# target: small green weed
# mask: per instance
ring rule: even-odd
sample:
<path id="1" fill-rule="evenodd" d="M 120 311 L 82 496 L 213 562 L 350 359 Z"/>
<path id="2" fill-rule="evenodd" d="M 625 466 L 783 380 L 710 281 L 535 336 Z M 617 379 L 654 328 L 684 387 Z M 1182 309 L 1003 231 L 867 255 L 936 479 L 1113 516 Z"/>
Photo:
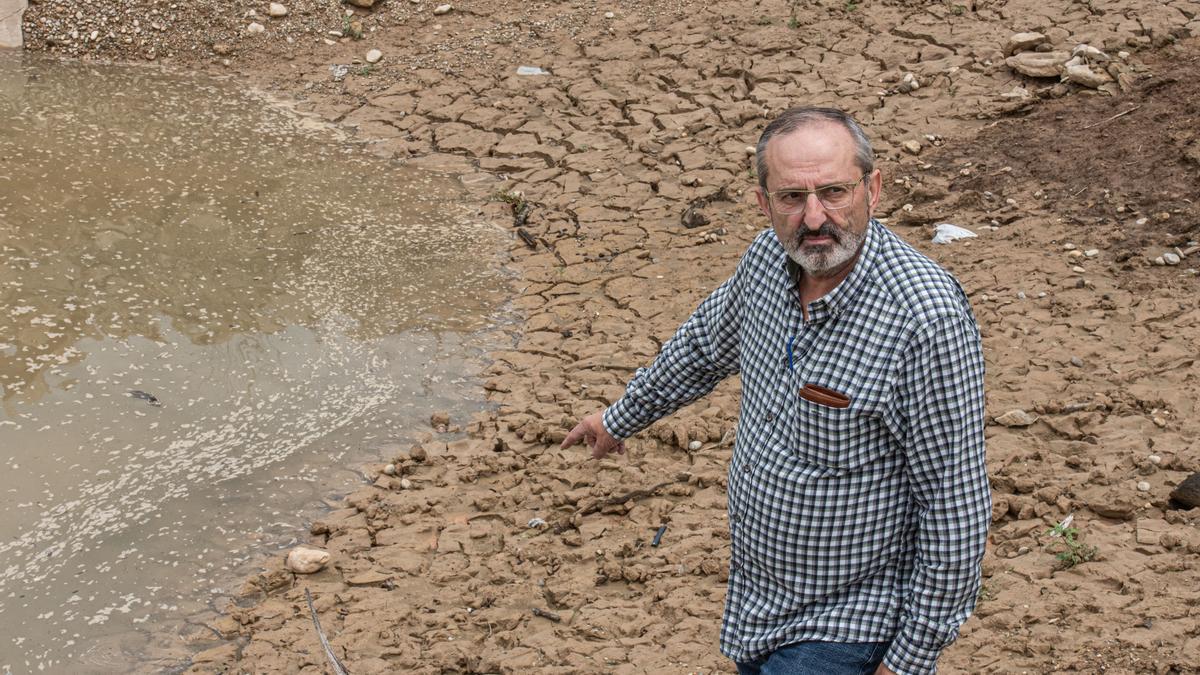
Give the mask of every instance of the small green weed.
<path id="1" fill-rule="evenodd" d="M 1051 551 L 1056 553 L 1056 558 L 1059 569 L 1068 569 L 1085 562 L 1093 560 L 1098 552 L 1098 548 L 1094 546 L 1089 546 L 1078 541 L 1079 529 L 1070 526 L 1073 518 L 1069 517 L 1048 531 L 1047 535 L 1055 539 L 1048 547 Z"/>
<path id="2" fill-rule="evenodd" d="M 789 28 L 794 30 L 799 28 L 800 24 L 796 16 L 792 15 L 789 19 L 787 24 Z"/>
<path id="3" fill-rule="evenodd" d="M 956 16 L 961 16 L 965 14 L 967 8 L 965 6 L 956 4 L 951 7 L 951 12 Z"/>
<path id="4" fill-rule="evenodd" d="M 514 212 L 518 212 L 525 206 L 526 202 L 525 198 L 520 192 L 512 191 L 498 191 L 493 194 L 493 199 L 509 204 L 513 209 Z"/>
<path id="5" fill-rule="evenodd" d="M 855 0 L 847 0 L 844 6 L 845 11 L 851 13 L 857 10 L 859 6 L 859 2 Z"/>

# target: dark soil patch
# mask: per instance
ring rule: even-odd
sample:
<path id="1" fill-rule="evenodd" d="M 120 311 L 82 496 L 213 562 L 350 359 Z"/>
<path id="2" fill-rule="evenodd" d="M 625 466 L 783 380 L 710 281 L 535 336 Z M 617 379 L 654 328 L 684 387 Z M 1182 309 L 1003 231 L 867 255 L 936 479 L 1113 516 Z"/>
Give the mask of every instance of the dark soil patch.
<path id="1" fill-rule="evenodd" d="M 1149 244 L 1178 245 L 1200 237 L 1200 125 L 1200 40 L 1189 40 L 1148 61 L 1148 76 L 1124 96 L 1076 95 L 1031 106 L 1023 117 L 1003 120 L 979 134 L 973 142 L 959 148 L 955 166 L 973 163 L 969 176 L 956 176 L 949 190 L 989 190 L 1005 196 L 1042 191 L 1041 206 L 1079 224 L 1123 230 L 1129 249 Z M 1148 218 L 1144 225 L 1135 225 L 1140 217 Z"/>

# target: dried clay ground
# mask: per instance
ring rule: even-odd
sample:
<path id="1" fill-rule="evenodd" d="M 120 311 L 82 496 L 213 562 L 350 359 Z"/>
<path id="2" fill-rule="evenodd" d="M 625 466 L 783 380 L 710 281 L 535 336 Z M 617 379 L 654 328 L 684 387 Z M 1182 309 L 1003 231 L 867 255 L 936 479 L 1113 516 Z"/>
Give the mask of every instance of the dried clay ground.
<path id="1" fill-rule="evenodd" d="M 1167 497 L 1199 465 L 1198 382 L 1200 188 L 1200 3 L 1184 0 L 729 1 L 510 2 L 464 0 L 442 15 L 428 2 L 385 0 L 368 10 L 311 0 L 288 4 L 289 16 L 268 20 L 266 3 L 144 3 L 98 0 L 87 7 L 112 10 L 110 26 L 129 26 L 130 7 L 144 16 L 131 42 L 66 40 L 77 3 L 42 0 L 25 15 L 30 47 L 68 55 L 163 60 L 186 69 L 232 74 L 345 127 L 382 156 L 463 176 L 485 219 L 514 233 L 510 264 L 521 275 L 512 304 L 523 330 L 511 349 L 496 352 L 484 386 L 495 410 L 467 422 L 467 439 L 431 432 L 417 450 L 397 453 L 398 476 L 382 475 L 311 526 L 311 542 L 333 553 L 329 567 L 313 576 L 295 577 L 273 556 L 226 616 L 190 637 L 197 652 L 189 672 L 327 672 L 303 596 L 308 587 L 335 652 L 351 672 L 671 673 L 733 672 L 716 647 L 728 558 L 724 474 L 738 410 L 737 381 L 639 435 L 626 456 L 598 462 L 557 445 L 575 419 L 617 398 L 635 368 L 648 362 L 699 300 L 724 279 L 764 222 L 748 197 L 754 178 L 746 152 L 773 112 L 800 103 L 840 106 L 860 117 L 876 143 L 886 186 L 879 217 L 953 272 L 968 291 L 983 332 L 987 370 L 988 452 L 995 506 L 978 609 L 940 661 L 943 672 L 1200 673 L 1200 509 L 1175 509 Z M 1122 62 L 1121 90 L 1106 93 L 1013 73 L 1001 52 L 1012 33 L 1039 30 L 1059 49 L 1088 42 Z M 1046 531 L 1071 514 L 1092 559 L 1067 569 L 1055 559 L 1064 544 Z M 980 236 L 946 245 L 929 243 L 939 221 L 968 227 Z M 519 191 L 528 205 L 518 234 L 510 191 Z M 246 34 L 252 8 L 267 30 Z M 1153 263 L 1169 251 L 1183 256 L 1177 266 Z M 1015 408 L 1038 418 L 1031 424 L 1011 422 Z M 549 74 L 517 75 L 517 66 L 538 66 Z M 384 57 L 374 66 L 362 60 L 375 47 Z"/>

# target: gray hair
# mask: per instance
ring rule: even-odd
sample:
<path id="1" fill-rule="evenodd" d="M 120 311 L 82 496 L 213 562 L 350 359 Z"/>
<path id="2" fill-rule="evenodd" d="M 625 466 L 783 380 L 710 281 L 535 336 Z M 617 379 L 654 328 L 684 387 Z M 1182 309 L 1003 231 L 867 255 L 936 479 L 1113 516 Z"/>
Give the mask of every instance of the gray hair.
<path id="1" fill-rule="evenodd" d="M 766 190 L 768 169 L 766 158 L 766 150 L 769 142 L 774 136 L 787 134 L 800 128 L 823 122 L 839 124 L 850 133 L 856 147 L 855 162 L 864 173 L 870 173 L 874 167 L 874 153 L 870 142 L 861 126 L 848 113 L 832 108 L 803 106 L 787 109 L 767 125 L 762 133 L 756 147 L 756 169 L 760 187 Z"/>

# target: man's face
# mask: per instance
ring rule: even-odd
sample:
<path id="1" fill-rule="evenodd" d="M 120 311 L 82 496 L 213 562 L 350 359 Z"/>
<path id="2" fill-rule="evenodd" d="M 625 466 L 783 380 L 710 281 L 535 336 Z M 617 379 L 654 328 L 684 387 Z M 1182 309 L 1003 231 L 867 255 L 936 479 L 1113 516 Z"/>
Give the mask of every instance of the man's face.
<path id="1" fill-rule="evenodd" d="M 791 258 L 809 275 L 815 277 L 832 277 L 849 268 L 862 246 L 869 220 L 878 201 L 881 188 L 881 175 L 877 169 L 865 177 L 855 162 L 855 146 L 851 134 L 839 124 L 822 122 L 803 127 L 770 140 L 766 149 L 767 192 L 790 188 L 808 190 L 839 184 L 851 184 L 850 205 L 840 209 L 829 209 L 814 195 L 807 195 L 803 211 L 799 213 L 780 213 L 772 199 L 759 188 L 757 194 L 760 209 L 769 218 L 778 239 Z"/>

